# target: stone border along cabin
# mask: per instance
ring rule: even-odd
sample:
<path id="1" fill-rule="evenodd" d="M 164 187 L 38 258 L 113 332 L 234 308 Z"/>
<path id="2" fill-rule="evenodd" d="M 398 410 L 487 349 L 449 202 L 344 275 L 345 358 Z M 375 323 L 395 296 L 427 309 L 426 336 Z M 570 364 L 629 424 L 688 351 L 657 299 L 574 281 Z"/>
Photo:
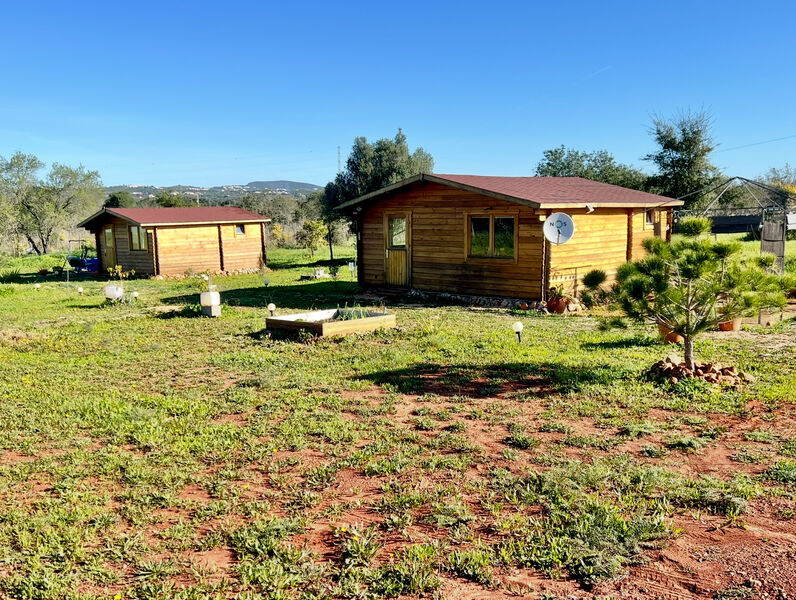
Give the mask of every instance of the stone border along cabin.
<path id="1" fill-rule="evenodd" d="M 671 238 L 672 209 L 683 202 L 657 195 L 575 177 L 499 177 L 464 175 L 421 174 L 343 204 L 337 209 L 353 218 L 357 227 L 358 282 L 363 286 L 409 288 L 426 291 L 544 300 L 551 286 L 562 286 L 568 295 L 576 295 L 581 277 L 592 269 L 603 269 L 611 279 L 621 264 L 644 255 L 643 240 L 652 236 Z M 575 232 L 570 242 L 558 246 L 544 240 L 543 221 L 553 212 L 565 212 L 574 218 Z"/>
<path id="2" fill-rule="evenodd" d="M 190 271 L 215 273 L 240 270 L 254 270 L 266 264 L 265 224 L 271 219 L 236 207 L 164 207 L 160 208 L 105 208 L 77 225 L 95 234 L 100 273 L 105 273 L 107 269 L 119 264 L 125 271 L 135 270 L 137 275 L 176 275 Z"/>

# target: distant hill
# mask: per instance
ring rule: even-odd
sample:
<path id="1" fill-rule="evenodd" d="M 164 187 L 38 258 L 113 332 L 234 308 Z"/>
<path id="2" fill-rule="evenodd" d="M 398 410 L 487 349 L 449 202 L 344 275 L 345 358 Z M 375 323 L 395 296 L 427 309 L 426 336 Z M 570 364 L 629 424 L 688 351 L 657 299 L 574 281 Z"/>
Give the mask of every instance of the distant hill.
<path id="1" fill-rule="evenodd" d="M 230 202 L 249 194 L 267 194 L 304 196 L 323 187 L 314 184 L 284 180 L 274 181 L 256 181 L 243 185 L 230 185 L 207 187 L 181 185 L 171 186 L 128 185 L 110 186 L 105 188 L 106 193 L 123 190 L 130 192 L 133 196 L 139 199 L 153 198 L 164 190 L 182 194 L 187 197 L 200 198 L 208 203 L 219 202 Z"/>

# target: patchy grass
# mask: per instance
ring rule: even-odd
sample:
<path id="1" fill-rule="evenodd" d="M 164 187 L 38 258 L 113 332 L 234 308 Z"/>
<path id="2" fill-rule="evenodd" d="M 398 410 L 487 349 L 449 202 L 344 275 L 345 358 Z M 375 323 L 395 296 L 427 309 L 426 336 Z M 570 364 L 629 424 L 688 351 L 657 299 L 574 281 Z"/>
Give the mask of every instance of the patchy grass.
<path id="1" fill-rule="evenodd" d="M 710 335 L 696 346 L 703 359 L 734 364 L 757 377 L 756 383 L 734 391 L 701 386 L 658 387 L 643 376 L 649 365 L 673 351 L 636 327 L 620 333 L 600 331 L 596 320 L 519 314 L 526 327 L 522 345 L 510 329 L 517 311 L 397 305 L 399 329 L 337 339 L 277 339 L 264 331 L 267 303 L 274 302 L 279 313 L 355 303 L 355 286 L 344 268 L 339 280 L 299 281 L 313 266 L 300 252 L 278 251 L 270 255 L 269 287 L 256 275 L 215 278 L 226 307 L 220 319 L 197 317 L 198 279 L 126 281 L 125 287 L 141 293 L 138 304 L 105 305 L 100 289 L 105 281 L 84 278 L 70 287 L 35 273 L 48 259 L 13 261 L 14 283 L 0 284 L 0 492 L 4 503 L 0 523 L 0 596 L 27 599 L 141 598 L 366 598 L 455 594 L 456 585 L 511 591 L 510 576 L 526 571 L 570 587 L 608 585 L 682 534 L 682 520 L 691 516 L 742 525 L 751 503 L 774 497 L 779 515 L 792 514 L 796 467 L 792 390 L 796 388 L 793 341 L 780 332 L 743 332 L 746 337 Z M 345 260 L 352 249 L 337 250 Z"/>

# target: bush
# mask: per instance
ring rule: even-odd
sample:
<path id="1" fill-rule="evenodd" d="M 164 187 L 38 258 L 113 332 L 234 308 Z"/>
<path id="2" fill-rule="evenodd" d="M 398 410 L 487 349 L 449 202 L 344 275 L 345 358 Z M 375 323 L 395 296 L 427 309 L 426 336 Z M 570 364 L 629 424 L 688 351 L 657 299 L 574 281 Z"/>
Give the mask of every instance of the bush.
<path id="1" fill-rule="evenodd" d="M 606 272 L 600 269 L 594 269 L 585 274 L 582 279 L 582 283 L 590 290 L 596 290 L 607 280 L 607 276 Z"/>
<path id="2" fill-rule="evenodd" d="M 581 295 L 581 300 L 587 308 L 591 308 L 609 303 L 610 299 L 610 292 L 601 287 L 607 281 L 607 276 L 606 272 L 600 269 L 595 269 L 588 272 L 583 276 L 582 281 L 583 285 L 587 288 Z"/>
<path id="3" fill-rule="evenodd" d="M 710 233 L 712 225 L 711 220 L 705 217 L 684 217 L 677 222 L 677 232 L 687 237 L 696 237 L 705 234 Z"/>

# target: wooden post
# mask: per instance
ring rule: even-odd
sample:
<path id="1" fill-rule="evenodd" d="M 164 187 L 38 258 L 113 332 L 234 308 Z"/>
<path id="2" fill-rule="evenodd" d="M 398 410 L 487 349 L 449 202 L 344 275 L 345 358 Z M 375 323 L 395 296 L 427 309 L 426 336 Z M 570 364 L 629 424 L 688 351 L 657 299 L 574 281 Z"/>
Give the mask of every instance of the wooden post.
<path id="1" fill-rule="evenodd" d="M 152 227 L 153 239 L 153 249 L 154 261 L 155 275 L 160 275 L 159 250 L 158 246 L 157 227 Z"/>
<path id="2" fill-rule="evenodd" d="M 97 263 L 98 266 L 97 271 L 98 273 L 102 273 L 105 269 L 104 260 L 101 244 L 105 241 L 101 239 L 102 237 L 100 233 L 102 231 L 102 227 L 98 232 L 95 233 L 96 245 L 98 262 Z"/>
<path id="3" fill-rule="evenodd" d="M 667 242 L 671 242 L 673 226 L 673 209 L 669 208 L 666 212 L 667 212 L 667 218 L 666 216 L 667 221 L 666 240 Z"/>
<path id="4" fill-rule="evenodd" d="M 364 286 L 365 281 L 364 276 L 364 261 L 362 260 L 363 254 L 363 245 L 362 234 L 364 217 L 361 213 L 357 215 L 355 223 L 356 223 L 356 257 L 357 281 L 360 286 Z"/>
<path id="5" fill-rule="evenodd" d="M 542 280 L 542 289 L 541 300 L 547 302 L 550 285 L 551 252 L 551 244 L 545 237 L 544 242 L 544 256 Z M 552 212 L 549 208 L 546 212 L 546 216 L 549 217 Z"/>
<path id="6" fill-rule="evenodd" d="M 222 226 L 220 223 L 218 226 L 218 237 L 219 249 L 220 267 L 220 271 L 225 271 L 224 258 L 223 249 L 222 230 Z"/>
<path id="7" fill-rule="evenodd" d="M 261 242 L 262 260 L 264 268 L 267 264 L 266 240 L 265 235 L 266 237 L 266 226 L 265 222 L 261 222 Z"/>
<path id="8" fill-rule="evenodd" d="M 632 261 L 633 251 L 633 210 L 628 208 L 627 213 L 627 236 L 626 261 Z"/>

